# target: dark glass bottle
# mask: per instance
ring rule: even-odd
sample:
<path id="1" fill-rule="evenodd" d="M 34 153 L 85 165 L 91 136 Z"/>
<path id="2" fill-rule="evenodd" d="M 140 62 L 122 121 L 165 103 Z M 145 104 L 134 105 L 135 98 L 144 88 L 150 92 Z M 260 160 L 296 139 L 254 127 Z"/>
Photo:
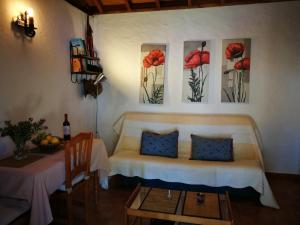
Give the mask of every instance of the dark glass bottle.
<path id="1" fill-rule="evenodd" d="M 68 114 L 65 114 L 64 117 L 65 119 L 63 123 L 63 130 L 64 140 L 66 141 L 71 139 L 71 135 L 70 124 L 68 120 Z"/>

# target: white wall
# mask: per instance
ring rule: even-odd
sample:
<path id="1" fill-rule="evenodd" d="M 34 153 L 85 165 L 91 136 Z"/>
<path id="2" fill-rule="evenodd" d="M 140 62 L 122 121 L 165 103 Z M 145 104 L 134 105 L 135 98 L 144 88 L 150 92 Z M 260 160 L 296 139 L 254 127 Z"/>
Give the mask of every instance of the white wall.
<path id="1" fill-rule="evenodd" d="M 250 114 L 256 121 L 261 132 L 264 146 L 263 152 L 267 170 L 275 172 L 290 173 L 300 173 L 300 107 L 299 103 L 300 91 L 300 2 L 286 2 L 284 3 L 276 3 L 184 10 L 122 14 L 95 16 L 95 44 L 99 50 L 105 73 L 108 79 L 105 83 L 104 92 L 100 99 L 101 134 L 110 150 L 112 150 L 116 140 L 112 128 L 113 124 L 124 111 L 147 111 L 201 113 L 233 113 Z M 220 104 L 221 94 L 221 40 L 226 38 L 252 38 L 251 61 L 251 73 L 250 104 Z M 205 40 L 211 40 L 211 51 L 209 104 L 183 104 L 181 98 L 183 58 L 183 40 Z M 165 104 L 161 106 L 157 105 L 145 105 L 139 104 L 140 65 L 140 49 L 143 43 L 168 43 Z"/>
<path id="2" fill-rule="evenodd" d="M 43 1 L 37 0 L 0 0 L 0 13 L 1 17 L 0 22 L 0 125 L 2 128 L 4 120 L 12 120 L 14 121 L 31 117 L 36 119 L 45 118 L 49 127 L 49 131 L 57 135 L 62 135 L 62 125 L 64 113 L 68 113 L 70 118 L 72 134 L 75 134 L 80 131 L 94 130 L 95 122 L 95 100 L 91 98 L 84 99 L 81 94 L 80 86 L 76 84 L 71 83 L 70 78 L 69 51 L 69 39 L 76 37 L 84 37 L 86 18 L 85 14 L 64 1 L 60 0 Z M 34 13 L 35 21 L 37 27 L 36 36 L 30 40 L 22 37 L 12 29 L 11 25 L 12 17 L 18 15 L 19 12 L 32 7 Z"/>

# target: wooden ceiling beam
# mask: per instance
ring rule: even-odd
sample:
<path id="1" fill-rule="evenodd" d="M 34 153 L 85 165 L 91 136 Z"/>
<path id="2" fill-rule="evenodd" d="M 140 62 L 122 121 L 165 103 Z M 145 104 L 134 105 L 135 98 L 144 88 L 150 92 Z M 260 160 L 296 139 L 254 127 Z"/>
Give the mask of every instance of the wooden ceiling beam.
<path id="1" fill-rule="evenodd" d="M 104 11 L 101 3 L 100 0 L 92 0 L 97 8 L 100 14 L 104 13 Z"/>
<path id="2" fill-rule="evenodd" d="M 93 0 L 86 0 L 87 5 L 90 6 L 90 7 L 95 5 Z"/>
<path id="3" fill-rule="evenodd" d="M 160 9 L 160 0 L 155 0 L 156 8 L 159 9 Z"/>
<path id="4" fill-rule="evenodd" d="M 187 8 L 198 8 L 219 6 L 230 5 L 237 5 L 258 3 L 269 2 L 278 2 L 291 1 L 289 0 L 228 0 L 65 0 L 74 6 L 89 14 L 102 14 L 134 12 L 148 11 L 163 10 L 182 9 Z"/>
<path id="5" fill-rule="evenodd" d="M 128 12 L 131 12 L 132 10 L 130 5 L 129 0 L 125 0 L 125 5 Z"/>

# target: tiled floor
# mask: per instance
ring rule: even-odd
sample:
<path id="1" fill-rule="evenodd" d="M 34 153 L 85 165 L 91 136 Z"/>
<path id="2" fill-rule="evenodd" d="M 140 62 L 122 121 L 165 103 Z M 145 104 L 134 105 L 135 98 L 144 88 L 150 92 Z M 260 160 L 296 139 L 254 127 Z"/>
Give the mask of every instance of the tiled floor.
<path id="1" fill-rule="evenodd" d="M 283 176 L 277 175 L 275 176 L 269 176 L 268 178 L 275 196 L 279 203 L 282 209 L 278 210 L 261 206 L 256 199 L 231 199 L 234 218 L 234 225 L 300 225 L 300 177 Z M 99 204 L 97 208 L 94 205 L 92 201 L 89 203 L 90 221 L 91 225 L 124 225 L 124 205 L 128 198 L 132 190 L 131 188 L 115 185 L 109 191 L 102 190 L 100 191 L 99 200 Z M 76 224 L 84 224 L 82 206 L 75 205 L 75 212 Z M 52 201 L 53 207 L 58 208 L 58 207 L 62 208 L 63 213 L 66 213 L 65 208 L 57 201 Z M 76 198 L 81 198 L 80 193 L 76 194 Z M 59 223 L 55 222 L 52 224 L 55 225 Z M 145 220 L 144 224 L 148 224 Z M 57 215 L 54 216 L 57 220 Z"/>

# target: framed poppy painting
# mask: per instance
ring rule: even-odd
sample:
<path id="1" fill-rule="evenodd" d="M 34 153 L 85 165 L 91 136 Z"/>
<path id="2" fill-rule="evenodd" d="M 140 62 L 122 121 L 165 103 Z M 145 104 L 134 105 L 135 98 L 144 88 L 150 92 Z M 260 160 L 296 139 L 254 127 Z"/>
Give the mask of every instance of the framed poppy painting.
<path id="1" fill-rule="evenodd" d="M 165 69 L 166 49 L 166 45 L 162 44 L 143 44 L 141 47 L 141 75 L 140 98 L 140 103 L 151 104 L 163 104 L 164 98 L 164 79 Z"/>
<path id="2" fill-rule="evenodd" d="M 229 39 L 223 40 L 222 47 L 222 89 L 221 100 L 222 102 L 237 103 L 249 103 L 250 76 L 250 57 L 251 43 L 251 39 Z"/>
<path id="3" fill-rule="evenodd" d="M 210 53 L 210 41 L 184 41 L 183 74 L 183 79 L 182 98 L 183 102 L 208 102 L 209 75 Z"/>

